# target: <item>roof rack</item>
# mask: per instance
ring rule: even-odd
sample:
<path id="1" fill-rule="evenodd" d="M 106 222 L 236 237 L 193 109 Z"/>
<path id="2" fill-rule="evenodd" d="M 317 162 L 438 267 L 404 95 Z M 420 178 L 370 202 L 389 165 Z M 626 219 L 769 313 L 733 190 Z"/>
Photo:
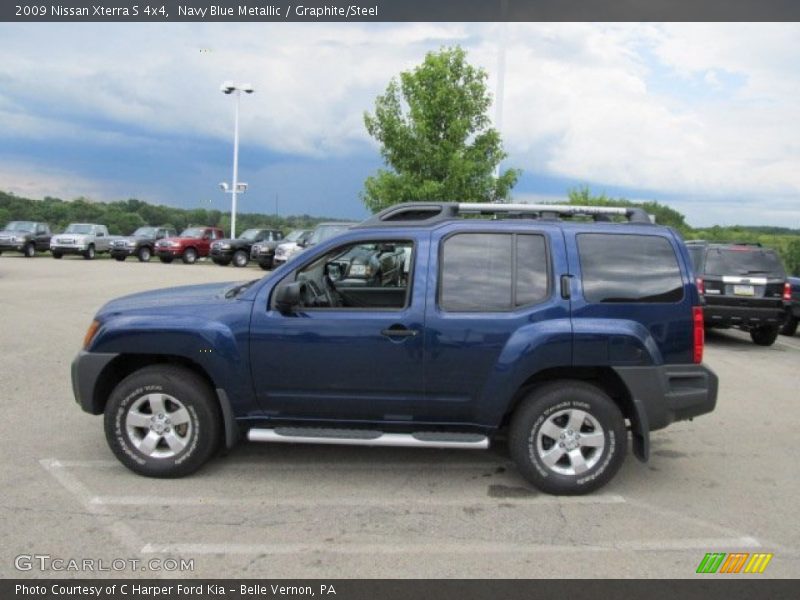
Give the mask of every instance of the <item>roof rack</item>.
<path id="1" fill-rule="evenodd" d="M 430 225 L 440 222 L 453 219 L 465 214 L 502 215 L 512 218 L 524 216 L 543 219 L 559 219 L 564 217 L 585 216 L 591 217 L 596 221 L 610 221 L 612 216 L 624 216 L 629 222 L 652 224 L 654 221 L 644 209 L 636 207 L 583 206 L 573 205 L 509 203 L 467 203 L 445 202 L 411 202 L 394 205 L 380 212 L 361 223 L 358 227 L 395 226 L 409 226 Z"/>

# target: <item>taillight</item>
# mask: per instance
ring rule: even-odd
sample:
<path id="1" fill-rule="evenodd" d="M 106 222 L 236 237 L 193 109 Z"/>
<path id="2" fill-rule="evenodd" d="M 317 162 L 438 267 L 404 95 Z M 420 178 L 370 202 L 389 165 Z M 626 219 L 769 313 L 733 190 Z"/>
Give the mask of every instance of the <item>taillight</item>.
<path id="1" fill-rule="evenodd" d="M 784 285 L 783 295 L 782 297 L 784 301 L 791 301 L 792 299 L 792 293 L 791 286 L 789 282 L 786 282 Z"/>
<path id="2" fill-rule="evenodd" d="M 702 295 L 705 293 L 704 286 L 704 281 L 701 277 L 697 277 L 696 280 L 696 286 L 699 294 Z"/>
<path id="3" fill-rule="evenodd" d="M 693 360 L 695 364 L 702 364 L 704 344 L 704 327 L 703 308 L 698 306 L 693 308 L 693 331 L 694 343 Z"/>

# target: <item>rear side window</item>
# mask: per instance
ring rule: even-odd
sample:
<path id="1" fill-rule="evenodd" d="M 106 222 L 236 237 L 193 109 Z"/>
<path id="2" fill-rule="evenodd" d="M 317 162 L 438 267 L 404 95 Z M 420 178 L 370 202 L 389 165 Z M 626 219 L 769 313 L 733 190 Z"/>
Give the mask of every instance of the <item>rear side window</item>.
<path id="1" fill-rule="evenodd" d="M 547 297 L 549 286 L 547 249 L 544 236 L 535 234 L 511 234 L 468 233 L 452 235 L 443 242 L 439 297 L 440 306 L 446 311 L 477 312 L 508 311 L 518 307 L 540 302 Z"/>
<path id="2" fill-rule="evenodd" d="M 683 299 L 683 284 L 679 267 L 673 247 L 666 238 L 656 236 L 644 235 L 581 234 L 577 236 L 582 276 L 583 291 L 586 301 L 594 303 L 634 303 L 677 302 Z"/>

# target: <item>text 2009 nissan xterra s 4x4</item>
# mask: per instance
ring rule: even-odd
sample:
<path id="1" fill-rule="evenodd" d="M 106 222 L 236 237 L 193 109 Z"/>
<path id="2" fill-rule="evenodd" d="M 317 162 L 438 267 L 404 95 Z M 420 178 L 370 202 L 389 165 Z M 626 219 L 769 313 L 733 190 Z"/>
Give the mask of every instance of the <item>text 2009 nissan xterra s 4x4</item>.
<path id="1" fill-rule="evenodd" d="M 641 209 L 512 204 L 411 203 L 394 206 L 311 250 L 262 279 L 242 284 L 210 284 L 139 293 L 112 301 L 99 311 L 71 368 L 75 397 L 86 412 L 104 415 L 107 440 L 118 459 L 137 474 L 172 478 L 196 471 L 222 445 L 230 447 L 242 436 L 252 441 L 481 449 L 503 434 L 519 471 L 540 490 L 556 494 L 584 494 L 610 481 L 624 460 L 629 429 L 635 456 L 648 459 L 650 431 L 714 410 L 718 377 L 703 364 L 703 314 L 686 246 L 674 230 L 652 224 Z M 366 252 L 379 248 L 403 259 L 399 277 L 372 276 L 369 286 L 348 272 L 361 248 Z M 462 212 L 491 215 L 493 219 L 460 219 Z"/>

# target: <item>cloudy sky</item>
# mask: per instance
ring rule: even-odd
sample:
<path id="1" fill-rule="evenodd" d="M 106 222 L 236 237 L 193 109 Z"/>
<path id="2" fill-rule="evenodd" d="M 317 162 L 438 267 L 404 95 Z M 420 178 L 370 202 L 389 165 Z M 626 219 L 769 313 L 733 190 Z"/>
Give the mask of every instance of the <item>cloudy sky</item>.
<path id="1" fill-rule="evenodd" d="M 570 187 L 583 184 L 618 197 L 658 200 L 686 213 L 691 224 L 772 224 L 800 227 L 800 24 L 285 24 L 4 24 L 0 26 L 0 189 L 28 196 L 90 197 L 99 200 L 134 198 L 180 206 L 226 208 L 230 199 L 216 185 L 231 178 L 233 100 L 218 90 L 223 79 L 252 83 L 257 92 L 241 99 L 240 179 L 251 184 L 239 210 L 274 212 L 277 196 L 279 213 L 356 217 L 367 215 L 358 197 L 364 178 L 381 165 L 377 147 L 365 132 L 362 116 L 392 76 L 419 63 L 427 51 L 458 43 L 468 50 L 470 61 L 487 69 L 491 91 L 496 89 L 500 42 L 506 39 L 506 75 L 501 129 L 509 157 L 504 164 L 524 170 L 514 193 L 515 201 L 559 199 Z"/>

